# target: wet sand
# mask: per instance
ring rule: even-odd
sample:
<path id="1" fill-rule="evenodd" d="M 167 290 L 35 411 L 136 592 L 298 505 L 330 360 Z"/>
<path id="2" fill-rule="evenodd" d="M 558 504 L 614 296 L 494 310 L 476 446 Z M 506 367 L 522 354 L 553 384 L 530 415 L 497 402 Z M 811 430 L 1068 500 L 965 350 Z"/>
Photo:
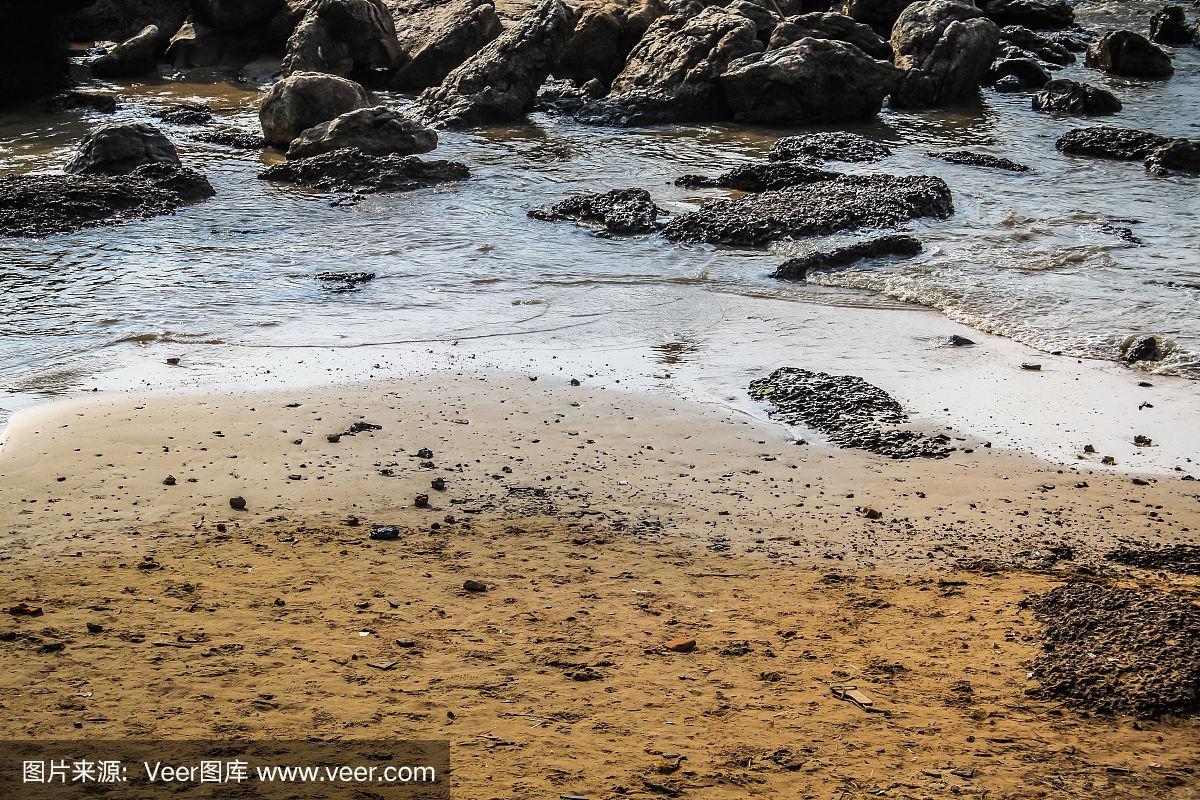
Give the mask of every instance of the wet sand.
<path id="1" fill-rule="evenodd" d="M 1102 559 L 1117 544 L 1190 542 L 1200 521 L 1195 482 L 1061 467 L 996 448 L 973 447 L 942 461 L 895 462 L 858 452 L 795 445 L 785 430 L 724 409 L 571 385 L 563 378 L 443 373 L 388 383 L 255 394 L 106 396 L 35 407 L 15 415 L 0 451 L 0 597 L 42 606 L 43 617 L 5 619 L 1 703 L 6 736 L 441 737 L 453 742 L 456 796 L 785 796 L 1194 797 L 1199 786 L 1196 720 L 1140 721 L 1093 716 L 1034 695 L 1027 671 L 1040 646 L 1034 619 L 1019 601 L 1075 575 L 1093 573 L 1197 596 L 1197 579 L 1125 570 Z M 833 698 L 831 686 L 850 683 L 872 696 L 881 714 Z M 675 638 L 696 639 L 694 653 L 671 653 L 661 645 Z M 368 538 L 379 523 L 399 527 L 394 542 Z M 357 421 L 383 426 L 329 442 Z M 486 592 L 464 591 L 468 578 L 488 585 Z"/>

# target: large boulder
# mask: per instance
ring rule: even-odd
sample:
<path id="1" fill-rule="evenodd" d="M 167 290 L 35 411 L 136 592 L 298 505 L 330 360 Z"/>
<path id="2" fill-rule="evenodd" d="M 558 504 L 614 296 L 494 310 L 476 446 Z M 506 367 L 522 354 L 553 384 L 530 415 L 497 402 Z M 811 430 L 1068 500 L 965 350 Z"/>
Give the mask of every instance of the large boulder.
<path id="1" fill-rule="evenodd" d="M 63 87 L 68 79 L 69 63 L 67 51 L 64 45 L 62 16 L 87 4 L 88 0 L 31 0 L 24 2 L 0 2 L 0 107 L 5 104 L 52 93 Z"/>
<path id="2" fill-rule="evenodd" d="M 756 37 L 766 45 L 775 27 L 783 18 L 773 0 L 730 0 L 725 6 L 726 10 L 746 17 L 755 23 Z"/>
<path id="3" fill-rule="evenodd" d="M 768 50 L 778 49 L 803 38 L 825 39 L 842 41 L 855 46 L 873 59 L 890 61 L 893 55 L 890 43 L 881 37 L 870 27 L 844 15 L 830 12 L 816 12 L 787 18 L 774 27 L 768 43 Z"/>
<path id="4" fill-rule="evenodd" d="M 288 159 L 303 158 L 345 148 L 355 148 L 364 153 L 381 155 L 386 154 L 410 155 L 428 152 L 437 147 L 438 135 L 431 129 L 408 117 L 382 106 L 354 110 L 304 131 L 291 142 L 287 152 Z"/>
<path id="5" fill-rule="evenodd" d="M 598 80 L 607 87 L 623 69 L 630 52 L 655 20 L 668 11 L 661 0 L 624 0 L 586 7 L 583 11 L 554 71 L 554 75 L 572 80 L 582 85 L 591 80 Z"/>
<path id="6" fill-rule="evenodd" d="M 467 168 L 461 163 L 443 160 L 425 161 L 416 156 L 384 155 L 367 154 L 352 147 L 273 165 L 258 175 L 263 180 L 288 183 L 328 192 L 381 193 L 410 191 L 444 182 L 465 180 L 470 176 Z"/>
<path id="7" fill-rule="evenodd" d="M 348 79 L 321 73 L 295 73 L 273 84 L 260 104 L 259 116 L 265 137 L 270 144 L 286 146 L 303 131 L 351 111 L 371 105 L 370 97 L 362 86 Z"/>
<path id="8" fill-rule="evenodd" d="M 1169 143 L 1171 139 L 1149 132 L 1111 126 L 1097 126 L 1095 127 L 1072 129 L 1059 138 L 1056 143 L 1056 148 L 1065 153 L 1117 160 L 1143 160 L 1153 151 Z"/>
<path id="9" fill-rule="evenodd" d="M 1170 57 L 1162 50 L 1139 33 L 1126 30 L 1109 31 L 1088 48 L 1085 60 L 1086 65 L 1103 71 L 1122 76 L 1158 78 L 1171 76 L 1174 71 Z"/>
<path id="10" fill-rule="evenodd" d="M 1072 7 L 1064 0 L 980 0 L 978 5 L 985 15 L 1001 25 L 1018 25 L 1033 28 L 1063 28 L 1074 24 L 1074 15 Z"/>
<path id="11" fill-rule="evenodd" d="M 390 69 L 396 66 L 402 55 L 392 15 L 381 0 L 317 0 L 308 10 L 287 41 L 283 70 L 284 75 L 299 72 L 322 72 L 344 76 L 371 69 Z"/>
<path id="12" fill-rule="evenodd" d="M 890 37 L 896 66 L 905 70 L 890 102 L 899 107 L 927 107 L 953 104 L 973 96 L 988 74 L 999 45 L 1000 29 L 974 6 L 957 0 L 923 0 L 909 6 L 898 19 Z"/>
<path id="13" fill-rule="evenodd" d="M 191 0 L 195 20 L 221 30 L 234 31 L 264 24 L 276 15 L 283 5 L 283 0 Z"/>
<path id="14" fill-rule="evenodd" d="M 191 10 L 189 0 L 94 0 L 81 9 L 67 16 L 64 21 L 64 29 L 71 40 L 82 42 L 109 41 L 123 41 L 152 25 L 158 27 L 163 47 L 171 35 L 185 22 Z"/>
<path id="15" fill-rule="evenodd" d="M 886 96 L 892 92 L 900 74 L 889 62 L 875 60 L 853 45 L 830 39 L 803 38 L 784 47 L 744 57 L 733 62 L 721 76 L 721 83 L 736 120 L 750 122 L 806 124 L 868 120 L 878 113 Z"/>
<path id="16" fill-rule="evenodd" d="M 518 119 L 532 107 L 538 91 L 561 54 L 575 23 L 573 12 L 559 0 L 544 0 L 511 28 L 453 71 L 439 86 L 426 89 L 416 100 L 416 110 L 423 119 L 432 124 L 449 127 L 469 127 Z"/>
<path id="17" fill-rule="evenodd" d="M 492 0 L 450 0 L 445 3 L 434 3 L 415 8 L 392 7 L 401 53 L 399 65 L 392 79 L 393 87 L 401 89 L 421 89 L 440 84 L 446 76 L 502 33 L 503 29 Z"/>
<path id="18" fill-rule="evenodd" d="M 238 69 L 261 55 L 270 45 L 265 36 L 257 30 L 226 31 L 198 22 L 188 21 L 181 26 L 171 39 L 162 59 L 180 69 L 220 67 L 226 69 Z"/>
<path id="19" fill-rule="evenodd" d="M 1033 98 L 1031 107 L 1035 110 L 1084 115 L 1100 115 L 1116 113 L 1122 109 L 1122 104 L 1113 94 L 1103 89 L 1069 80 L 1061 79 L 1048 82 Z"/>
<path id="20" fill-rule="evenodd" d="M 911 4 L 914 0 L 845 0 L 840 9 L 842 14 L 871 27 L 883 36 L 887 36 L 902 12 Z"/>
<path id="21" fill-rule="evenodd" d="M 1182 45 L 1192 42 L 1197 28 L 1188 26 L 1184 7 L 1179 5 L 1168 5 L 1153 15 L 1151 19 L 1151 41 L 1158 43 L 1172 45 Z"/>
<path id="22" fill-rule="evenodd" d="M 156 69 L 160 45 L 159 29 L 152 24 L 143 29 L 140 33 L 112 47 L 90 63 L 93 76 L 104 78 L 116 78 L 143 75 Z"/>
<path id="23" fill-rule="evenodd" d="M 98 174 L 115 175 L 126 174 L 145 164 L 165 164 L 178 167 L 180 162 L 176 149 L 163 133 L 153 126 L 143 123 L 105 125 L 91 132 L 82 140 L 70 162 L 63 168 L 67 174 Z"/>

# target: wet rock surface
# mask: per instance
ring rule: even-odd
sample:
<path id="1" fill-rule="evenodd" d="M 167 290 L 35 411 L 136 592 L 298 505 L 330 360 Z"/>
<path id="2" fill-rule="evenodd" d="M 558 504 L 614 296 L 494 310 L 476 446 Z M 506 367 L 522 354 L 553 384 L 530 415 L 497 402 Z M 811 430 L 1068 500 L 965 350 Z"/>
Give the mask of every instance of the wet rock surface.
<path id="1" fill-rule="evenodd" d="M 533 210 L 529 214 L 532 218 L 547 221 L 568 219 L 588 223 L 600 224 L 613 233 L 640 233 L 654 231 L 656 218 L 662 213 L 645 189 L 633 188 L 614 190 L 605 193 L 584 195 L 573 197 L 559 203 Z"/>
<path id="2" fill-rule="evenodd" d="M 289 145 L 287 155 L 289 159 L 302 158 L 346 148 L 353 148 L 365 153 L 409 155 L 428 152 L 436 148 L 439 139 L 434 131 L 411 118 L 382 106 L 358 109 L 303 131 Z"/>
<path id="3" fill-rule="evenodd" d="M 0 235 L 12 237 L 42 237 L 102 225 L 109 225 L 171 213 L 181 207 L 214 195 L 212 187 L 202 175 L 191 169 L 163 163 L 140 165 L 128 173 L 118 175 L 98 174 L 22 175 L 0 179 Z"/>
<path id="4" fill-rule="evenodd" d="M 884 236 L 827 251 L 816 251 L 800 257 L 789 259 L 782 264 L 772 273 L 771 277 L 784 280 L 804 280 L 811 272 L 832 270 L 853 265 L 863 260 L 888 257 L 911 257 L 919 254 L 922 249 L 920 241 L 909 235 L 898 234 Z"/>
<path id="5" fill-rule="evenodd" d="M 42 103 L 42 109 L 48 113 L 61 113 L 69 111 L 81 110 L 94 111 L 107 114 L 116 112 L 118 105 L 117 98 L 112 95 L 74 91 L 67 91 L 55 95 Z"/>
<path id="6" fill-rule="evenodd" d="M 127 173 L 142 165 L 159 163 L 175 166 L 181 164 L 175 147 L 157 128 L 145 123 L 105 125 L 93 131 L 82 140 L 75 154 L 64 169 L 69 174 L 97 173 L 114 175 Z"/>
<path id="7" fill-rule="evenodd" d="M 1184 6 L 1178 5 L 1167 5 L 1152 16 L 1150 28 L 1151 32 L 1150 36 L 1151 42 L 1173 45 L 1185 45 L 1191 42 L 1196 34 L 1195 28 L 1188 27 Z"/>
<path id="8" fill-rule="evenodd" d="M 944 458 L 952 452 L 948 437 L 941 435 L 930 436 L 900 427 L 908 422 L 908 416 L 897 401 L 881 389 L 856 376 L 834 375 L 793 367 L 782 367 L 765 378 L 753 381 L 748 388 L 751 398 L 772 405 L 771 416 L 788 424 L 806 426 L 824 434 L 834 443 L 842 447 L 862 449 L 895 459 L 924 458 Z"/>
<path id="9" fill-rule="evenodd" d="M 761 247 L 781 238 L 825 235 L 854 229 L 891 227 L 918 217 L 948 218 L 954 211 L 950 191 L 942 179 L 924 176 L 847 175 L 794 188 L 757 193 L 733 200 L 717 200 L 702 205 L 700 209 L 681 215 L 665 226 L 663 233 L 668 239 L 738 246 Z"/>
<path id="10" fill-rule="evenodd" d="M 450 73 L 502 33 L 502 25 L 491 0 L 452 0 L 447 3 L 392 4 L 391 8 L 396 27 L 401 53 L 399 65 L 391 80 L 394 88 L 422 89 L 440 84 Z"/>
<path id="11" fill-rule="evenodd" d="M 1192 575 L 1200 575 L 1200 545 L 1190 544 L 1178 544 L 1172 546 L 1157 548 L 1140 548 L 1123 546 L 1108 553 L 1106 557 L 1111 561 L 1129 566 L 1150 570 Z"/>
<path id="12" fill-rule="evenodd" d="M 822 169 L 816 162 L 796 160 L 748 164 L 740 166 L 715 177 L 699 175 L 684 175 L 675 181 L 676 185 L 692 188 L 713 187 L 755 192 L 784 188 L 836 178 L 838 174 Z"/>
<path id="13" fill-rule="evenodd" d="M 1100 115 L 1116 113 L 1122 109 L 1122 104 L 1112 93 L 1100 88 L 1069 80 L 1061 79 L 1051 81 L 1045 84 L 1032 100 L 1032 106 L 1034 110 L 1086 115 Z"/>
<path id="14" fill-rule="evenodd" d="M 843 132 L 827 132 L 784 137 L 773 143 L 768 156 L 771 160 L 812 159 L 851 162 L 875 162 L 892 154 L 890 148 L 858 134 Z"/>
<path id="15" fill-rule="evenodd" d="M 371 105 L 369 96 L 363 86 L 346 78 L 316 72 L 299 72 L 291 75 L 273 84 L 261 102 L 259 116 L 265 138 L 272 144 L 286 146 L 303 131 L 351 111 Z"/>
<path id="16" fill-rule="evenodd" d="M 91 62 L 92 75 L 105 78 L 117 78 L 141 75 L 154 71 L 156 67 L 160 35 L 158 27 L 151 24 L 134 36 L 110 48 L 103 54 Z"/>
<path id="17" fill-rule="evenodd" d="M 890 101 L 896 107 L 933 107 L 953 104 L 975 94 L 987 75 L 999 48 L 1000 29 L 975 6 L 954 0 L 922 0 L 911 5 L 902 13 L 891 33 L 891 40 L 896 66 L 906 71 Z"/>
<path id="18" fill-rule="evenodd" d="M 840 41 L 853 45 L 875 60 L 891 61 L 893 55 L 890 43 L 871 28 L 846 15 L 829 12 L 815 12 L 786 18 L 773 28 L 767 49 L 773 50 L 807 37 Z"/>
<path id="19" fill-rule="evenodd" d="M 1145 166 L 1148 172 L 1157 176 L 1179 175 L 1190 176 L 1200 175 L 1200 139 L 1176 139 L 1151 151 L 1145 159 Z"/>
<path id="20" fill-rule="evenodd" d="M 248 150 L 265 149 L 268 145 L 266 139 L 261 135 L 230 129 L 195 132 L 189 136 L 192 140 L 237 149 Z"/>
<path id="21" fill-rule="evenodd" d="M 1051 80 L 1049 73 L 1036 58 L 1004 58 L 994 62 L 988 73 L 987 82 L 993 85 L 998 92 L 1020 92 L 1040 88 Z"/>
<path id="22" fill-rule="evenodd" d="M 1109 31 L 1088 49 L 1085 62 L 1087 66 L 1117 75 L 1133 77 L 1162 78 L 1171 76 L 1174 71 L 1170 57 L 1156 45 L 1137 32 L 1125 30 Z"/>
<path id="23" fill-rule="evenodd" d="M 1016 172 L 1029 172 L 1029 167 L 1009 159 L 971 151 L 960 150 L 956 151 L 944 151 L 927 153 L 932 157 L 951 163 L 962 165 L 999 169 Z"/>
<path id="24" fill-rule="evenodd" d="M 1105 713 L 1152 717 L 1193 713 L 1200 709 L 1200 606 L 1177 595 L 1150 589 L 1117 588 L 1094 582 L 1073 582 L 1026 601 L 1043 626 L 1044 651 L 1034 664 L 1032 674 L 1041 683 L 1041 693 L 1081 707 Z"/>
<path id="25" fill-rule="evenodd" d="M 322 191 L 337 192 L 382 193 L 410 191 L 446 182 L 466 180 L 470 176 L 467 167 L 461 163 L 443 160 L 423 160 L 415 156 L 373 155 L 347 148 L 271 166 L 258 176 L 265 180 L 290 183 Z"/>
<path id="26" fill-rule="evenodd" d="M 212 111 L 208 106 L 198 103 L 178 103 L 163 109 L 152 112 L 152 116 L 164 122 L 180 125 L 204 125 L 212 122 L 214 118 Z"/>
<path id="27" fill-rule="evenodd" d="M 1168 138 L 1149 132 L 1111 126 L 1097 126 L 1070 130 L 1056 141 L 1056 146 L 1060 151 L 1071 154 L 1119 160 L 1143 160 L 1153 151 L 1171 142 Z"/>
<path id="28" fill-rule="evenodd" d="M 1001 30 L 1001 54 L 1007 57 L 1022 57 L 1027 55 L 1053 66 L 1064 66 L 1075 62 L 1076 58 L 1072 50 L 1044 33 L 1035 31 L 1021 25 L 1006 25 Z"/>

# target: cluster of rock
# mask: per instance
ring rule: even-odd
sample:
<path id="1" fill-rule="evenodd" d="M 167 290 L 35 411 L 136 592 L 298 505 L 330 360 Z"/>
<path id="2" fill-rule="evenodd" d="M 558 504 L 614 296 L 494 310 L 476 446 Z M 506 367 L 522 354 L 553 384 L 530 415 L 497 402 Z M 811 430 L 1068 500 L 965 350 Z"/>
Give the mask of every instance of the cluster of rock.
<path id="1" fill-rule="evenodd" d="M 1143 161 L 1147 171 L 1158 176 L 1177 175 L 1200 176 L 1200 139 L 1172 138 L 1144 131 L 1110 126 L 1071 129 L 1057 140 L 1056 147 L 1064 153 L 1123 161 Z"/>

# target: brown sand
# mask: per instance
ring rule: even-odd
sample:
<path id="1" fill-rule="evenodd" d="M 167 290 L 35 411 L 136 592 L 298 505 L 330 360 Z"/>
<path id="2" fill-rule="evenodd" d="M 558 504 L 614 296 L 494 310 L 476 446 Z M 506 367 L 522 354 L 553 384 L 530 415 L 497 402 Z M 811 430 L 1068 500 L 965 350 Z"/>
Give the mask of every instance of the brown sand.
<path id="1" fill-rule="evenodd" d="M 1097 717 L 1028 695 L 1038 627 L 1018 602 L 1081 569 L 1099 569 L 1195 596 L 1200 582 L 1106 566 L 1100 556 L 1118 542 L 1185 542 L 1200 522 L 1196 483 L 1065 470 L 1013 454 L 981 450 L 937 462 L 892 462 L 866 454 L 793 446 L 782 432 L 712 410 L 524 378 L 440 375 L 404 383 L 250 396 L 107 398 L 45 406 L 16 416 L 0 453 L 0 599 L 41 605 L 44 616 L 6 620 L 0 698 L 6 737 L 448 738 L 453 744 L 455 796 L 478 798 L 645 795 L 804 797 L 1196 797 L 1200 787 L 1200 725 L 1188 718 L 1153 722 Z M 883 714 L 832 698 L 831 686 L 846 682 L 870 694 Z M 384 427 L 329 443 L 325 437 L 361 419 Z M 370 541 L 370 524 L 400 525 L 399 541 Z M 698 641 L 694 653 L 667 653 L 661 643 L 680 636 Z M 464 592 L 468 577 L 490 585 L 486 593 Z M 420 466 L 422 446 L 433 450 L 433 469 Z M 246 511 L 231 510 L 231 496 L 246 497 Z M 417 494 L 429 494 L 431 509 L 414 507 Z M 980 561 L 1019 568 L 979 571 Z"/>

